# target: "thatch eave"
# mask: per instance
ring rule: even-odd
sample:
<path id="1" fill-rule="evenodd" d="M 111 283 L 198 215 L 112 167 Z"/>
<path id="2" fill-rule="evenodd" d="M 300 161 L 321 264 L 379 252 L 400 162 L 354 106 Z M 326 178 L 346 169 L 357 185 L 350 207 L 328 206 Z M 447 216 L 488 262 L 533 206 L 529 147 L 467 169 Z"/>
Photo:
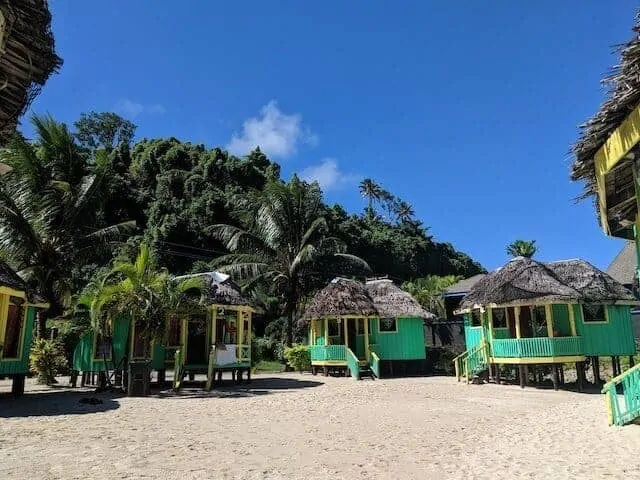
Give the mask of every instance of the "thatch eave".
<path id="1" fill-rule="evenodd" d="M 62 61 L 55 51 L 54 38 L 51 29 L 51 14 L 46 0 L 0 0 L 0 23 L 4 23 L 3 36 L 0 45 L 0 111 L 0 142 L 5 143 L 14 133 L 19 120 L 51 75 L 61 67 Z"/>

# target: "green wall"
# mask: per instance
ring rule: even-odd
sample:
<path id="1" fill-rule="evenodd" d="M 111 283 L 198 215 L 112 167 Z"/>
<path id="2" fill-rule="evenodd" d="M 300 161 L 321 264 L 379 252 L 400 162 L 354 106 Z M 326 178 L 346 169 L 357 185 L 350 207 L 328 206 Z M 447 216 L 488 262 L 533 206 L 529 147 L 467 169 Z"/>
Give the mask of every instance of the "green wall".
<path id="1" fill-rule="evenodd" d="M 426 358 L 426 353 L 424 335 L 424 320 L 416 318 L 400 318 L 396 320 L 397 328 L 397 332 L 389 333 L 379 333 L 379 319 L 369 319 L 370 335 L 370 343 L 382 360 L 417 360 Z"/>
<path id="2" fill-rule="evenodd" d="M 576 325 L 577 334 L 583 338 L 584 348 L 584 354 L 587 356 L 605 356 L 632 355 L 636 353 L 636 348 L 631 315 L 629 306 L 617 305 L 607 307 L 608 311 L 609 323 L 583 323 L 582 310 L 579 305 L 573 305 Z"/>
<path id="3" fill-rule="evenodd" d="M 0 375 L 28 374 L 29 369 L 29 356 L 33 335 L 33 330 L 36 314 L 36 307 L 27 307 L 26 320 L 21 355 L 19 359 L 11 360 L 0 360 Z"/>
<path id="4" fill-rule="evenodd" d="M 467 350 L 471 349 L 480 344 L 482 340 L 482 327 L 471 327 L 471 314 L 467 313 L 463 315 L 464 320 L 465 342 Z"/>
<path id="5" fill-rule="evenodd" d="M 93 358 L 94 332 L 89 332 L 82 336 L 74 351 L 73 362 L 73 369 L 77 371 L 105 371 L 104 361 Z M 130 317 L 120 317 L 114 322 L 113 343 L 113 348 L 115 355 L 114 362 L 108 361 L 108 366 L 111 370 L 114 365 L 118 365 L 124 356 L 128 353 L 130 321 Z"/>

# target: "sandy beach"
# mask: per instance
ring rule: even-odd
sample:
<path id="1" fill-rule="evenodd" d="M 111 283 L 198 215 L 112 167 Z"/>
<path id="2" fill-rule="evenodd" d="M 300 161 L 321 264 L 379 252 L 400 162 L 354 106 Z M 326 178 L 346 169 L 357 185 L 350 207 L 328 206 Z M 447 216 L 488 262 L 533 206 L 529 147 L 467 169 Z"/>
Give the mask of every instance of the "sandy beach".
<path id="1" fill-rule="evenodd" d="M 602 395 L 491 385 L 468 385 L 443 377 L 364 381 L 293 374 L 257 375 L 250 388 L 227 388 L 209 393 L 189 388 L 179 394 L 164 392 L 151 398 L 131 398 L 93 393 L 86 389 L 49 389 L 29 384 L 29 393 L 20 400 L 0 397 L 0 478 L 31 479 L 394 479 L 453 479 L 546 478 L 563 479 L 630 478 L 640 474 L 640 426 L 607 427 Z M 82 404 L 77 401 L 93 395 L 104 402 L 97 405 Z M 0 391 L 8 391 L 8 382 L 1 382 Z"/>

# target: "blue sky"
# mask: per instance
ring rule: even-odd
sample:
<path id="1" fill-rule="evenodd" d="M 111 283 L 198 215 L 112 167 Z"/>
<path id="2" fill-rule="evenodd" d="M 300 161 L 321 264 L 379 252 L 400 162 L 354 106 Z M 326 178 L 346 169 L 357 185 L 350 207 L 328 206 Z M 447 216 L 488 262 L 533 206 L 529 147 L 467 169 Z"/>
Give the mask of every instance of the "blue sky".
<path id="1" fill-rule="evenodd" d="M 257 143 L 280 164 L 286 177 L 295 171 L 323 182 L 328 201 L 342 203 L 353 212 L 365 206 L 357 191 L 358 180 L 369 176 L 410 203 L 438 240 L 449 241 L 491 270 L 506 261 L 505 245 L 516 238 L 537 239 L 542 260 L 583 257 L 603 269 L 623 245 L 620 240 L 606 238 L 599 228 L 591 202 L 573 203 L 582 186 L 569 182 L 569 146 L 577 139 L 577 126 L 595 112 L 604 96 L 599 80 L 617 60 L 611 46 L 629 40 L 637 4 L 630 0 L 610 2 L 544 1 L 533 2 L 493 1 L 345 1 L 303 2 L 295 0 L 212 2 L 190 0 L 180 4 L 164 0 L 146 1 L 73 2 L 51 1 L 57 48 L 65 63 L 60 73 L 52 77 L 31 109 L 71 123 L 84 111 L 116 111 L 138 124 L 138 137 L 170 136 L 210 146 L 225 146 L 237 154 Z"/>

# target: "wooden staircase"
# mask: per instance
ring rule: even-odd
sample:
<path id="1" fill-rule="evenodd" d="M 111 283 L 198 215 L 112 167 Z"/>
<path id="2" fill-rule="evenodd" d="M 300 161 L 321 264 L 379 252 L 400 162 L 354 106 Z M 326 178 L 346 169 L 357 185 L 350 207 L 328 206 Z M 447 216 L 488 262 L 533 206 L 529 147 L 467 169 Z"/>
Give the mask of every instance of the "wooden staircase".
<path id="1" fill-rule="evenodd" d="M 483 342 L 478 345 L 464 352 L 453 360 L 457 380 L 460 381 L 463 377 L 468 384 L 471 379 L 477 378 L 482 373 L 487 370 L 489 366 L 488 351 L 487 344 Z"/>
<path id="2" fill-rule="evenodd" d="M 613 425 L 622 426 L 633 422 L 640 417 L 640 363 L 619 375 L 604 385 L 602 392 L 605 396 L 606 403 L 608 414 L 609 425 Z M 618 394 L 619 389 L 622 395 L 622 400 Z"/>

